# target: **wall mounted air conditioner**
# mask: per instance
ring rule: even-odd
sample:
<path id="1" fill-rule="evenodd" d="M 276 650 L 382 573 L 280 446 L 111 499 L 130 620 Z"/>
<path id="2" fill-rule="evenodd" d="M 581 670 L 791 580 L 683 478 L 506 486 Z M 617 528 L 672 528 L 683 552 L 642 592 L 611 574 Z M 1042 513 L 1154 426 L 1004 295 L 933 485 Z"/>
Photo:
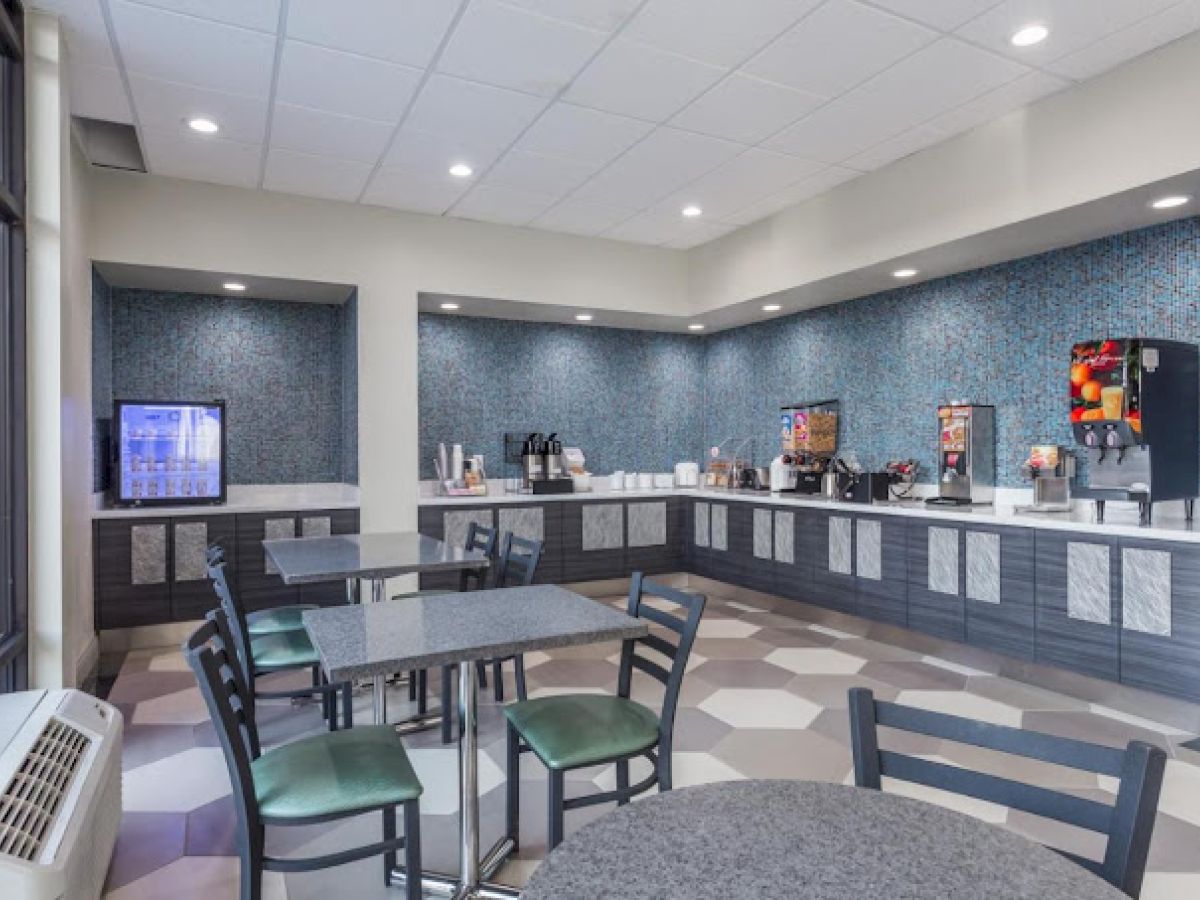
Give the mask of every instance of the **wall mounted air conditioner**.
<path id="1" fill-rule="evenodd" d="M 0 897 L 27 900 L 78 900 L 100 897 L 116 840 L 121 814 L 121 746 L 123 727 L 121 714 L 111 705 L 74 689 L 0 694 Z"/>

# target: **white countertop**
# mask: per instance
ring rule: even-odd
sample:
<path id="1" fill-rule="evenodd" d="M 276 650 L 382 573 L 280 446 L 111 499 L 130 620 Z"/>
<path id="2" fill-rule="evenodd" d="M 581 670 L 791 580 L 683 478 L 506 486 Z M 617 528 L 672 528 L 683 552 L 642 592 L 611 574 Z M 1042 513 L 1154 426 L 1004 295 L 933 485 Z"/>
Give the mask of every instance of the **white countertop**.
<path id="1" fill-rule="evenodd" d="M 106 506 L 107 498 L 103 495 L 94 495 L 93 519 L 206 516 L 228 514 L 276 511 L 330 509 L 354 509 L 360 506 L 360 488 L 356 485 L 340 483 L 312 483 L 306 484 L 258 485 L 230 485 L 227 490 L 227 503 L 219 505 L 199 505 L 116 507 Z"/>
<path id="2" fill-rule="evenodd" d="M 1038 528 L 1116 536 L 1200 543 L 1200 521 L 1194 525 L 1184 521 L 1182 501 L 1155 504 L 1153 525 L 1138 525 L 1136 504 L 1109 501 L 1106 506 L 1106 521 L 1100 524 L 1094 520 L 1094 506 L 1091 501 L 1075 500 L 1071 512 L 1051 513 L 1016 512 L 1012 497 L 1022 498 L 1017 502 L 1026 502 L 1027 491 L 1001 491 L 1001 500 L 995 505 L 960 507 L 927 506 L 921 499 L 869 504 L 831 501 L 793 494 L 772 494 L 767 492 L 704 488 L 613 491 L 598 487 L 590 492 L 554 495 L 540 495 L 505 493 L 498 489 L 484 497 L 450 497 L 423 495 L 418 502 L 422 506 L 447 506 L 548 503 L 569 501 L 630 500 L 679 496 L 712 501 L 746 502 L 874 515 L 888 515 L 979 523 L 983 525 Z"/>

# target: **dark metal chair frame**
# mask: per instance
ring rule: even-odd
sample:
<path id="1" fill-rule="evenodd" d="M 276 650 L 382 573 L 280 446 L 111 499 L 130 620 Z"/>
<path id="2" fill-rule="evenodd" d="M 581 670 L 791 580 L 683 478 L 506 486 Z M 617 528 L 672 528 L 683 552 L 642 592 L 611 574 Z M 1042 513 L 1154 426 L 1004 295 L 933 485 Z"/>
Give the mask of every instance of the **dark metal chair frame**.
<path id="1" fill-rule="evenodd" d="M 261 814 L 256 797 L 250 764 L 262 755 L 256 723 L 253 696 L 245 679 L 228 618 L 222 610 L 209 611 L 206 622 L 195 631 L 184 645 L 184 652 L 195 675 L 218 734 L 228 768 L 237 815 L 239 856 L 241 865 L 240 892 L 242 900 L 260 899 L 262 871 L 305 872 L 336 866 L 382 854 L 384 858 L 384 880 L 386 885 L 395 866 L 397 850 L 404 850 L 408 900 L 422 898 L 419 800 L 404 801 L 404 837 L 396 837 L 396 805 L 376 806 L 330 815 L 277 821 Z M 366 846 L 310 858 L 281 858 L 265 856 L 265 825 L 307 825 L 343 819 L 379 810 L 382 815 L 383 840 Z"/>
<path id="2" fill-rule="evenodd" d="M 1136 899 L 1140 893 L 1167 758 L 1163 749 L 1135 740 L 1123 750 L 876 700 L 870 690 L 856 687 L 849 692 L 851 737 L 856 785 L 881 790 L 881 777 L 890 777 L 977 798 L 1107 835 L 1108 841 L 1103 861 L 1097 862 L 1062 850 L 1057 851 Z M 879 725 L 1118 778 L 1120 785 L 1114 806 L 1001 777 L 879 749 L 877 729 Z"/>
<path id="3" fill-rule="evenodd" d="M 634 572 L 628 597 L 627 613 L 632 617 L 646 619 L 679 635 L 676 645 L 656 634 L 622 642 L 617 696 L 630 699 L 633 669 L 639 670 L 665 685 L 657 742 L 648 749 L 622 757 L 588 763 L 584 768 L 608 762 L 616 763 L 616 790 L 570 798 L 565 798 L 565 773 L 571 769 L 548 769 L 549 783 L 548 809 L 549 815 L 548 848 L 553 850 L 563 840 L 565 811 L 611 802 L 624 806 L 633 797 L 657 785 L 662 793 L 672 789 L 672 750 L 674 722 L 679 695 L 687 664 L 706 603 L 704 595 L 685 592 L 645 578 L 642 572 Z M 515 847 L 519 846 L 520 754 L 532 751 L 510 722 L 507 728 L 506 830 Z M 635 785 L 629 785 L 629 763 L 637 757 L 646 757 L 654 767 L 650 776 Z M 647 595 L 674 602 L 687 613 L 684 619 L 642 603 Z M 653 660 L 637 654 L 641 644 L 671 660 L 669 671 Z"/>
<path id="4" fill-rule="evenodd" d="M 349 682 L 331 684 L 325 680 L 319 664 L 275 668 L 261 672 L 256 669 L 252 655 L 251 644 L 243 610 L 228 584 L 223 557 L 210 552 L 207 570 L 222 609 L 228 621 L 235 649 L 242 664 L 247 687 L 254 699 L 297 699 L 309 697 L 320 697 L 324 714 L 331 730 L 338 730 L 337 706 L 340 695 L 342 710 L 342 728 L 353 727 L 353 685 Z M 313 681 L 310 687 L 281 690 L 262 691 L 257 684 L 257 676 L 309 668 Z"/>
<path id="5" fill-rule="evenodd" d="M 497 589 L 518 586 L 532 586 L 544 546 L 542 542 L 518 537 L 507 531 L 502 537 L 492 586 Z M 494 685 L 494 697 L 497 702 L 504 702 L 504 687 L 502 673 L 502 663 L 510 660 L 514 662 L 516 685 L 519 700 L 527 699 L 526 679 L 523 654 L 479 662 L 481 669 L 490 661 Z"/>

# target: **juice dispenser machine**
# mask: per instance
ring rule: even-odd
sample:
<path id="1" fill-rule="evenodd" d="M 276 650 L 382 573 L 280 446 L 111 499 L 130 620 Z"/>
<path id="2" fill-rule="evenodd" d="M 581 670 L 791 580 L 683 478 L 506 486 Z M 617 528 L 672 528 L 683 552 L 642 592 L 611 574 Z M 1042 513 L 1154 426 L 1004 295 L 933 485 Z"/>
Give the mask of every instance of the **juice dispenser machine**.
<path id="1" fill-rule="evenodd" d="M 1077 488 L 1077 495 L 1096 501 L 1096 519 L 1102 522 L 1106 500 L 1138 502 L 1140 522 L 1150 524 L 1153 503 L 1169 500 L 1183 500 L 1187 521 L 1192 519 L 1194 500 L 1200 493 L 1200 351 L 1195 344 L 1147 338 L 1083 341 L 1073 346 L 1070 367 L 1071 421 L 1075 441 L 1083 447 L 1087 464 L 1087 484 Z"/>
<path id="2" fill-rule="evenodd" d="M 995 411 L 993 406 L 969 404 L 961 401 L 952 401 L 938 407 L 939 432 L 937 450 L 937 476 L 938 496 L 926 500 L 929 504 L 952 505 L 988 504 L 994 501 L 995 479 Z"/>

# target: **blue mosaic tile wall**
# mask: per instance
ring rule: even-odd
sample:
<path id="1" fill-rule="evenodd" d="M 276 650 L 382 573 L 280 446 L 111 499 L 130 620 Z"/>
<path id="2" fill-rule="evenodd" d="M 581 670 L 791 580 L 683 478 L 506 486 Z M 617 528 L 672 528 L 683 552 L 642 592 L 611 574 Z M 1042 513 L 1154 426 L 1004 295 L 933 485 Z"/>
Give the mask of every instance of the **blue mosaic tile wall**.
<path id="1" fill-rule="evenodd" d="M 856 450 L 866 467 L 879 467 L 890 458 L 916 456 L 930 481 L 936 435 L 935 409 L 940 400 L 959 399 L 996 405 L 998 484 L 1021 487 L 1019 467 L 1032 443 L 1072 443 L 1065 397 L 1071 345 L 1079 339 L 1146 335 L 1200 343 L 1200 218 L 1190 218 L 718 334 L 705 338 L 706 435 L 710 441 L 727 434 L 754 435 L 762 463 L 776 453 L 778 407 L 805 399 L 839 398 L 844 412 L 841 447 Z"/>
<path id="2" fill-rule="evenodd" d="M 676 460 L 697 458 L 703 443 L 703 342 L 696 337 L 623 330 L 429 314 L 419 316 L 419 364 L 420 477 L 436 478 L 433 462 L 438 441 L 463 443 L 467 453 L 483 453 L 490 477 L 504 477 L 501 461 L 504 432 L 557 431 L 569 445 L 583 448 L 591 472 L 632 471 L 671 471 Z"/>
<path id="3" fill-rule="evenodd" d="M 357 337 L 358 319 L 357 315 L 358 301 L 356 290 L 342 307 L 340 319 L 340 348 L 342 367 L 341 387 L 342 391 L 342 440 L 341 481 L 351 484 L 358 484 L 358 341 Z"/>
<path id="4" fill-rule="evenodd" d="M 93 428 L 92 441 L 93 491 L 100 492 L 106 489 L 107 481 L 104 455 L 108 432 L 108 421 L 112 414 L 112 305 L 111 288 L 101 275 L 93 269 L 92 278 L 92 329 L 91 344 L 93 364 L 92 377 Z"/>
<path id="5" fill-rule="evenodd" d="M 357 360 L 345 360 L 349 339 L 344 306 L 113 288 L 111 344 L 112 395 L 126 398 L 223 399 L 227 402 L 228 471 L 230 484 L 338 482 L 357 470 L 356 409 L 346 410 L 347 380 L 356 377 Z M 103 365 L 100 354 L 93 364 Z"/>
<path id="6" fill-rule="evenodd" d="M 679 459 L 700 459 L 705 447 L 729 438 L 752 437 L 757 462 L 764 465 L 777 453 L 779 406 L 807 399 L 839 398 L 843 409 L 842 448 L 855 450 L 866 467 L 879 467 L 890 458 L 915 456 L 922 464 L 924 480 L 932 480 L 937 403 L 951 398 L 997 406 L 998 484 L 1020 487 L 1019 467 L 1032 443 L 1072 443 L 1065 397 L 1069 350 L 1077 339 L 1112 336 L 1153 336 L 1200 343 L 1200 218 L 1192 218 L 703 337 L 422 314 L 419 329 L 421 477 L 433 477 L 432 458 L 437 440 L 464 441 L 469 449 L 496 459 L 503 431 L 556 427 L 585 450 L 592 472 L 667 470 Z"/>

